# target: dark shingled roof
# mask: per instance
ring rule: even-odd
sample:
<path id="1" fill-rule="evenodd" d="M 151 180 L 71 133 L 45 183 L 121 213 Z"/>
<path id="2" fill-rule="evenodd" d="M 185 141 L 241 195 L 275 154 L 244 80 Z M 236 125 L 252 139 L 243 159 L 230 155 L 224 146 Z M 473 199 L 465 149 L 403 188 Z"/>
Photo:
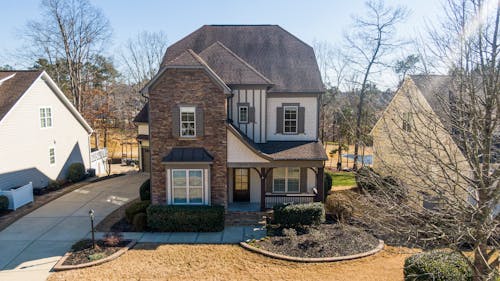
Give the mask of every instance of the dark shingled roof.
<path id="1" fill-rule="evenodd" d="M 229 49 L 218 41 L 213 44 L 201 52 L 199 55 L 213 71 L 217 73 L 225 83 L 229 85 L 234 84 L 265 85 L 272 85 L 272 82 Z"/>
<path id="2" fill-rule="evenodd" d="M 203 66 L 203 64 L 200 60 L 196 53 L 195 53 L 190 49 L 188 49 L 183 51 L 180 55 L 167 63 L 166 64 L 166 65 L 173 66 Z"/>
<path id="3" fill-rule="evenodd" d="M 148 123 L 149 102 L 147 102 L 143 107 L 140 112 L 136 115 L 133 121 L 133 122 L 142 123 Z"/>
<path id="4" fill-rule="evenodd" d="M 14 76 L 0 83 L 0 121 L 14 105 L 18 100 L 40 75 L 44 71 L 34 70 L 32 71 L 0 71 L 0 80 L 4 79 L 14 74 Z"/>
<path id="5" fill-rule="evenodd" d="M 137 136 L 137 140 L 149 140 L 149 135 L 140 134 Z"/>
<path id="6" fill-rule="evenodd" d="M 325 92 L 314 53 L 313 48 L 277 25 L 205 25 L 169 47 L 163 59 L 162 66 L 166 65 L 179 56 L 187 49 L 191 49 L 198 54 L 218 41 L 228 48 L 263 75 L 275 84 L 269 92 Z"/>
<path id="7" fill-rule="evenodd" d="M 198 147 L 177 147 L 172 149 L 169 154 L 162 159 L 162 162 L 212 162 L 213 158 L 204 148 Z"/>

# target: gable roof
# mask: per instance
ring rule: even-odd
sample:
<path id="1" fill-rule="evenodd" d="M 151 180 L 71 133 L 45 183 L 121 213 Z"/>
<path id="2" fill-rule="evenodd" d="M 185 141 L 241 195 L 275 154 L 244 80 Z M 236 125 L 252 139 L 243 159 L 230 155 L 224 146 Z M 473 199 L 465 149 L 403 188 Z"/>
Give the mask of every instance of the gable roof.
<path id="1" fill-rule="evenodd" d="M 319 70 L 314 53 L 313 48 L 277 25 L 205 25 L 172 45 L 168 48 L 162 62 L 162 66 L 166 65 L 186 50 L 190 49 L 199 54 L 218 41 L 262 75 L 272 81 L 274 85 L 269 92 L 296 92 L 305 93 L 310 92 L 319 93 L 324 91 Z"/>
<path id="2" fill-rule="evenodd" d="M 149 102 L 147 102 L 140 111 L 135 117 L 133 121 L 133 122 L 142 123 L 148 123 L 149 111 Z"/>
<path id="3" fill-rule="evenodd" d="M 56 84 L 45 71 L 37 70 L 17 70 L 13 71 L 0 71 L 2 79 L 0 79 L 0 122 L 34 83 L 39 79 L 43 79 L 51 89 L 53 92 L 88 133 L 92 133 L 92 129 L 81 115 L 58 87 Z"/>
<path id="4" fill-rule="evenodd" d="M 202 51 L 199 55 L 223 80 L 227 85 L 236 84 L 261 85 L 270 85 L 274 84 L 270 80 L 260 73 L 253 67 L 221 43 L 217 41 Z"/>
<path id="5" fill-rule="evenodd" d="M 31 71 L 0 71 L 0 121 L 7 113 L 35 81 L 39 77 L 40 77 L 43 71 L 35 70 Z"/>

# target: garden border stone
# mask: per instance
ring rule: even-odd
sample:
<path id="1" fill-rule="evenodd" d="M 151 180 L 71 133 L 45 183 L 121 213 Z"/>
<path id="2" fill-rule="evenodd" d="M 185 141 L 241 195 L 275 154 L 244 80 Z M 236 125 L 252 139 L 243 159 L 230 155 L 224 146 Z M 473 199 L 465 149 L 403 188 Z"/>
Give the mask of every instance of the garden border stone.
<path id="1" fill-rule="evenodd" d="M 60 271 L 76 269 L 84 268 L 102 264 L 113 260 L 119 257 L 133 247 L 134 247 L 137 242 L 137 240 L 130 240 L 130 242 L 120 250 L 105 258 L 90 262 L 76 265 L 63 265 L 63 264 L 72 253 L 71 251 L 66 253 L 56 264 L 53 268 L 54 271 Z"/>
<path id="2" fill-rule="evenodd" d="M 250 251 L 264 255 L 269 257 L 288 261 L 309 263 L 330 262 L 334 262 L 361 258 L 376 254 L 381 251 L 384 247 L 384 241 L 379 239 L 379 244 L 373 249 L 369 251 L 361 253 L 351 255 L 335 257 L 311 258 L 306 258 L 284 255 L 275 253 L 262 249 L 253 246 L 245 242 L 240 242 L 240 246 Z"/>

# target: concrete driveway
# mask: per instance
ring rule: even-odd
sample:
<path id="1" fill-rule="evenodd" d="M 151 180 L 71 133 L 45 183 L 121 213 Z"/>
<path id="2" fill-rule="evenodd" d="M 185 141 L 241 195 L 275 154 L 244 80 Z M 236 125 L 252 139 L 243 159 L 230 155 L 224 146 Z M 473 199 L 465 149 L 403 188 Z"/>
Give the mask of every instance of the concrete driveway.
<path id="1" fill-rule="evenodd" d="M 51 269 L 62 255 L 66 253 L 74 242 L 87 236 L 90 231 L 89 209 L 94 209 L 96 218 L 96 224 L 109 214 L 122 205 L 138 197 L 139 186 L 149 177 L 147 174 L 135 173 L 87 185 L 63 196 L 43 206 L 18 220 L 7 228 L 0 232 L 0 280 L 45 280 Z"/>

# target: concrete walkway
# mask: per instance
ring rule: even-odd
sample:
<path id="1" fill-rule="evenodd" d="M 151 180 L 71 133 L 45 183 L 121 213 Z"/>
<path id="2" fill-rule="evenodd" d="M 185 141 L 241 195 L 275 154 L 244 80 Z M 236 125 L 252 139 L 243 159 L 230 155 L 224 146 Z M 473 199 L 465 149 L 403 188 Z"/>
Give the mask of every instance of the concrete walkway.
<path id="1" fill-rule="evenodd" d="M 94 183 L 85 186 L 69 193 L 43 206 L 20 219 L 0 232 L 0 280 L 46 280 L 49 272 L 62 255 L 66 253 L 74 242 L 87 236 L 90 230 L 89 209 L 94 209 L 96 218 L 96 224 L 109 214 L 122 205 L 138 197 L 138 189 L 141 183 L 147 179 L 149 175 L 136 173 Z"/>

